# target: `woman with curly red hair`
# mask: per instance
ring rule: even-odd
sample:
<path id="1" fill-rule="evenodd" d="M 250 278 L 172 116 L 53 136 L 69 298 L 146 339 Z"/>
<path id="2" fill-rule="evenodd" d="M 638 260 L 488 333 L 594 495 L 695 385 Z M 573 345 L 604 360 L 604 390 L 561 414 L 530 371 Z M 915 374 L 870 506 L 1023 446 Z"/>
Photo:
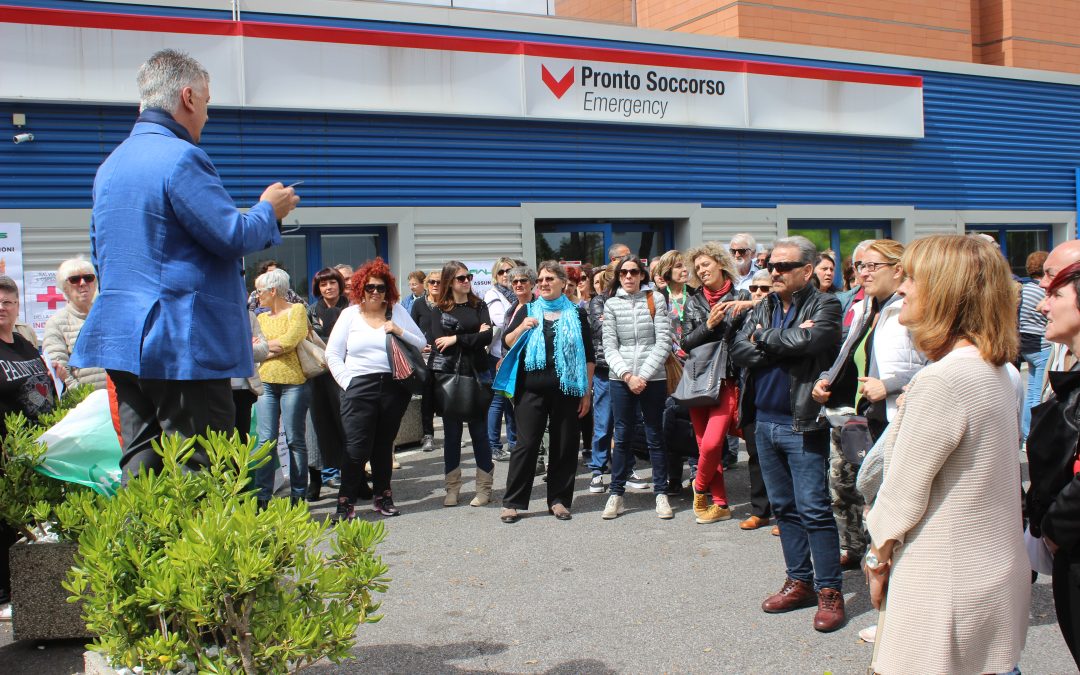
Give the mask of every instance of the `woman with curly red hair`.
<path id="1" fill-rule="evenodd" d="M 342 390 L 341 411 L 347 461 L 343 462 L 335 521 L 355 518 L 355 502 L 359 495 L 364 463 L 371 462 L 375 511 L 385 516 L 398 515 L 390 486 L 393 444 L 410 399 L 410 393 L 392 377 L 389 356 L 386 349 L 387 334 L 391 333 L 422 350 L 426 341 L 421 331 L 398 302 L 399 294 L 394 277 L 383 259 L 376 258 L 359 268 L 349 280 L 349 294 L 353 304 L 342 311 L 327 341 L 326 361 L 332 375 Z"/>

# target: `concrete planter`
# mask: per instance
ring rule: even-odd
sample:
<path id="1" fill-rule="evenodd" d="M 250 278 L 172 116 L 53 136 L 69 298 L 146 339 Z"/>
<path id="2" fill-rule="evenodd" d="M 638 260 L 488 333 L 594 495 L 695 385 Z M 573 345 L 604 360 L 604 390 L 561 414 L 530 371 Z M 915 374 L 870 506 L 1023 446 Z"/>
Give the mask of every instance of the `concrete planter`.
<path id="1" fill-rule="evenodd" d="M 398 433 L 395 439 L 395 448 L 402 448 L 415 445 L 419 445 L 422 441 L 423 433 L 421 413 L 421 397 L 417 396 L 413 396 L 403 417 L 401 423 Z"/>
<path id="2" fill-rule="evenodd" d="M 69 592 L 60 585 L 73 565 L 78 546 L 75 542 L 19 544 L 10 547 L 12 625 L 14 638 L 20 640 L 70 639 L 90 637 L 81 616 L 82 603 L 67 603 Z"/>

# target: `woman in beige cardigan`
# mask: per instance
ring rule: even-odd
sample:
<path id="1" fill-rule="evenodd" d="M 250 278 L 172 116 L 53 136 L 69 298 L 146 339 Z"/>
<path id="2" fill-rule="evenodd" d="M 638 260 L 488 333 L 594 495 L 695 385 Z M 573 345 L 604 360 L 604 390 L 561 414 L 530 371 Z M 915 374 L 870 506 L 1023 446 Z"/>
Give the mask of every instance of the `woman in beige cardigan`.
<path id="1" fill-rule="evenodd" d="M 1018 351 L 1014 293 L 1009 266 L 995 247 L 977 238 L 953 235 L 915 240 L 902 257 L 905 279 L 898 291 L 907 298 L 899 319 L 910 330 L 916 347 L 934 361 L 911 380 L 904 405 L 887 431 L 884 448 L 884 480 L 866 522 L 873 542 L 864 562 L 875 608 L 887 597 L 887 612 L 878 631 L 878 673 L 946 673 L 953 675 L 1009 672 L 1017 664 L 1026 638 L 1030 600 L 1030 569 L 1022 537 L 1019 459 L 1020 407 L 1023 396 L 1018 373 L 1009 365 Z"/>
<path id="2" fill-rule="evenodd" d="M 90 384 L 96 389 L 106 388 L 106 374 L 103 368 L 68 368 L 69 358 L 83 324 L 97 294 L 98 287 L 94 269 L 90 262 L 79 258 L 65 260 L 58 269 L 57 278 L 67 303 L 46 322 L 42 345 L 45 356 L 68 388 L 83 384 Z"/>

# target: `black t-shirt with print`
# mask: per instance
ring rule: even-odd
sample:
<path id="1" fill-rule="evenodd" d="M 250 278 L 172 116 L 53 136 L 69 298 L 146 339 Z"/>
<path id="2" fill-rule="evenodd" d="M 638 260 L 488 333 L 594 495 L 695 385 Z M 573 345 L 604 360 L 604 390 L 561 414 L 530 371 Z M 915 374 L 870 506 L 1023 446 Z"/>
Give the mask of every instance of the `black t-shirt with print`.
<path id="1" fill-rule="evenodd" d="M 12 343 L 0 339 L 0 435 L 6 435 L 6 425 L 3 417 L 12 412 L 21 412 L 33 423 L 39 416 L 53 410 L 56 398 L 51 377 L 37 349 L 27 340 L 16 332 Z"/>

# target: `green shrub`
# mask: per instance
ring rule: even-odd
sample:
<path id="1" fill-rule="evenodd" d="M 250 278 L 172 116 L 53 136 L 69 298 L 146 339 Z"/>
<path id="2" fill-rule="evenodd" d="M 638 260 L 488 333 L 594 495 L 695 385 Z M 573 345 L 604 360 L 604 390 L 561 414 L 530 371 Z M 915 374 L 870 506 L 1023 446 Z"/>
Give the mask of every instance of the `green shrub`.
<path id="1" fill-rule="evenodd" d="M 37 441 L 46 430 L 54 425 L 93 391 L 91 386 L 83 385 L 70 390 L 62 397 L 53 411 L 41 416 L 34 425 L 21 413 L 10 413 L 4 417 L 7 431 L 0 448 L 0 518 L 31 541 L 37 540 L 46 534 L 46 525 L 53 521 L 53 510 L 70 495 L 89 491 L 84 487 L 50 478 L 38 471 L 44 459 L 46 448 Z"/>
<path id="2" fill-rule="evenodd" d="M 304 504 L 291 505 L 289 500 L 275 500 L 260 513 L 249 485 L 255 468 L 269 460 L 270 443 L 256 449 L 255 442 L 213 433 L 206 438 L 184 440 L 165 436 L 156 448 L 166 465 L 160 474 L 142 472 L 111 498 L 90 494 L 77 496 L 58 509 L 60 524 L 81 531 L 76 564 L 65 583 L 73 602 L 82 600 L 87 628 L 98 637 L 89 648 L 105 653 L 115 666 L 140 667 L 155 673 L 193 667 L 200 672 L 287 673 L 325 656 L 336 662 L 348 657 L 358 624 L 378 620 L 372 594 L 386 592 L 388 569 L 374 551 L 386 536 L 383 524 L 357 520 L 338 524 L 331 535 L 326 523 L 314 522 Z M 196 473 L 183 469 L 197 442 L 206 451 L 212 466 Z"/>

